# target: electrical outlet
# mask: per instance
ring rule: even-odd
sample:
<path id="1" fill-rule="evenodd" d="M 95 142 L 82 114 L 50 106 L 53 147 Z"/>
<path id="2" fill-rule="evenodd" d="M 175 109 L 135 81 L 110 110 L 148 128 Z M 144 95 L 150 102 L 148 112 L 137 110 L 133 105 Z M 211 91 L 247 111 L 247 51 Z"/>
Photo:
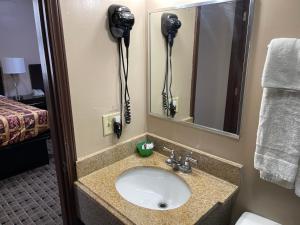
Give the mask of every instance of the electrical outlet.
<path id="1" fill-rule="evenodd" d="M 176 113 L 178 113 L 179 109 L 179 97 L 173 97 L 172 99 L 174 103 L 176 106 Z M 171 99 L 169 99 L 169 103 L 171 103 Z"/>
<path id="2" fill-rule="evenodd" d="M 114 112 L 116 113 L 107 114 L 102 116 L 103 135 L 104 136 L 106 136 L 114 133 L 113 126 L 114 122 L 114 118 L 118 116 L 120 117 L 120 112 Z"/>

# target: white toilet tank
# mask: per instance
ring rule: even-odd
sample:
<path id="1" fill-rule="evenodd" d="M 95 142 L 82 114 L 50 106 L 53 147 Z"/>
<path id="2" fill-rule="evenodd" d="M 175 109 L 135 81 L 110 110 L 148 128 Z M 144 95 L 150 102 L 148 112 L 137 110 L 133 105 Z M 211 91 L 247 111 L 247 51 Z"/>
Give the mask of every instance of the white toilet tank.
<path id="1" fill-rule="evenodd" d="M 236 225 L 282 225 L 273 221 L 258 215 L 252 213 L 246 212 L 244 213 L 243 213 L 237 222 Z"/>

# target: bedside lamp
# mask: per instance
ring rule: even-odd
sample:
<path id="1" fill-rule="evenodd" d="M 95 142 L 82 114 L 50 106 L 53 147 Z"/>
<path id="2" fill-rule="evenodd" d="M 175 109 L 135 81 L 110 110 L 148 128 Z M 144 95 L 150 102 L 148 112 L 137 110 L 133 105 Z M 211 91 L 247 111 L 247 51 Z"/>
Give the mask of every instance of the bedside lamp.
<path id="1" fill-rule="evenodd" d="M 17 85 L 17 81 L 16 76 L 20 75 L 24 75 L 26 72 L 24 58 L 14 58 L 4 57 L 6 58 L 2 58 L 1 62 L 2 64 L 2 68 L 3 74 L 9 75 L 13 78 L 14 82 L 15 89 L 16 93 L 15 99 L 19 101 L 20 100 L 22 99 L 22 96 L 20 96 L 18 90 Z"/>

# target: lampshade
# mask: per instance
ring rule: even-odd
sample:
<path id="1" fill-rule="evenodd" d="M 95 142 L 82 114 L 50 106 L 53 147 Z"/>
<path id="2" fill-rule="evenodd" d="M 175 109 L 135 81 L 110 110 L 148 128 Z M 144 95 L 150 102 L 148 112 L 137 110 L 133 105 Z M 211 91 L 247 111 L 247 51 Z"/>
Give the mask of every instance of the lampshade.
<path id="1" fill-rule="evenodd" d="M 26 71 L 25 65 L 24 58 L 11 58 L 5 57 L 4 59 L 3 57 L 1 61 L 3 74 L 24 74 Z"/>

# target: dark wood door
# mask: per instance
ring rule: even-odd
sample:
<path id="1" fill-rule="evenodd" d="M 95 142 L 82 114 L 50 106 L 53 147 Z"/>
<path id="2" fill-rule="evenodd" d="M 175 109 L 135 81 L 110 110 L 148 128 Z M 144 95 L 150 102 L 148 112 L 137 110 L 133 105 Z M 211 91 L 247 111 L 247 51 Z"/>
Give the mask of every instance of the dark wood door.
<path id="1" fill-rule="evenodd" d="M 249 13 L 250 0 L 241 0 L 236 2 L 235 16 L 233 36 L 230 65 L 227 89 L 226 105 L 224 123 L 223 130 L 232 133 L 239 133 L 240 114 L 241 106 L 241 102 L 243 91 L 245 61 L 247 58 L 245 52 L 246 41 L 247 35 L 248 13 Z"/>
<path id="2" fill-rule="evenodd" d="M 0 95 L 5 95 L 4 89 L 3 76 L 2 69 L 0 66 Z"/>

